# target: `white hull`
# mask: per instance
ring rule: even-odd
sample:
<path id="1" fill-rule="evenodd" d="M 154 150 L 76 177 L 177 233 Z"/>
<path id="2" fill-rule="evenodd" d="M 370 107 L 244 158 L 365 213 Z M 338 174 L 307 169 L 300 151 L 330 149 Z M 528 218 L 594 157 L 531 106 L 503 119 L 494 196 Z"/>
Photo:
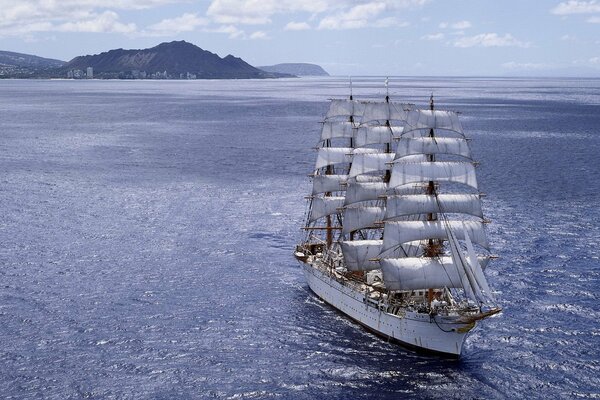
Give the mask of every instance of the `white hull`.
<path id="1" fill-rule="evenodd" d="M 380 309 L 378 303 L 366 298 L 364 293 L 348 285 L 343 284 L 322 270 L 307 263 L 302 263 L 303 269 L 310 288 L 320 298 L 376 334 L 390 341 L 398 342 L 402 345 L 424 351 L 438 353 L 452 357 L 459 357 L 467 333 L 475 324 L 458 322 L 456 317 L 432 316 L 414 311 L 404 310 L 392 314 Z"/>

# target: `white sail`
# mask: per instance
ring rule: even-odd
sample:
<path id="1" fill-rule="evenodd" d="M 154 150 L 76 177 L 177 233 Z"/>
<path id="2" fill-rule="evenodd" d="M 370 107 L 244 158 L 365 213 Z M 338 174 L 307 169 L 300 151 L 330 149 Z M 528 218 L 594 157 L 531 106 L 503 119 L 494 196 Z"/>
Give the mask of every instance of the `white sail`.
<path id="1" fill-rule="evenodd" d="M 393 128 L 385 126 L 363 126 L 355 129 L 355 141 L 354 143 L 356 147 L 361 147 L 373 144 L 382 144 L 391 143 L 393 138 L 392 136 Z M 401 133 L 401 127 L 393 127 L 398 129 Z"/>
<path id="2" fill-rule="evenodd" d="M 338 122 L 324 121 L 321 132 L 321 141 L 330 139 L 339 138 L 353 138 L 354 134 L 354 125 L 350 122 Z"/>
<path id="3" fill-rule="evenodd" d="M 344 201 L 344 197 L 315 197 L 313 199 L 309 217 L 309 222 L 313 222 L 322 217 L 336 213 L 341 211 L 337 210 L 342 207 Z"/>
<path id="4" fill-rule="evenodd" d="M 479 286 L 484 297 L 489 300 L 494 300 L 493 296 L 483 272 L 482 266 L 479 261 L 469 235 L 465 227 L 465 231 L 464 233 L 467 250 L 467 255 L 466 259 L 470 268 L 473 273 L 475 280 Z"/>
<path id="5" fill-rule="evenodd" d="M 459 272 L 451 257 L 426 258 L 424 257 L 408 257 L 406 258 L 383 258 L 379 262 L 386 288 L 390 290 L 414 290 L 430 288 L 461 288 L 462 284 Z"/>
<path id="6" fill-rule="evenodd" d="M 459 240 L 464 240 L 464 231 L 462 228 L 463 223 L 471 238 L 472 241 L 486 249 L 489 249 L 489 244 L 485 232 L 483 223 L 478 221 L 395 221 L 391 222 L 387 221 L 384 228 L 384 239 L 383 251 L 393 248 L 397 245 L 417 240 L 434 239 L 448 239 L 446 228 L 446 222 Z"/>
<path id="7" fill-rule="evenodd" d="M 370 260 L 377 258 L 380 252 L 382 241 L 380 240 L 358 240 L 354 241 L 343 241 L 340 243 L 346 266 L 349 271 L 367 271 L 377 269 L 379 268 L 379 262 Z"/>
<path id="8" fill-rule="evenodd" d="M 352 162 L 352 151 L 355 149 L 349 148 L 325 147 L 323 148 L 319 148 L 317 158 L 315 169 L 318 169 L 327 166 L 332 165 Z"/>
<path id="9" fill-rule="evenodd" d="M 313 178 L 313 184 L 312 195 L 321 194 L 319 193 L 335 192 L 345 190 L 345 186 L 341 186 L 347 181 L 348 175 L 322 175 L 315 175 Z"/>
<path id="10" fill-rule="evenodd" d="M 365 201 L 374 200 L 378 200 L 380 195 L 381 196 L 386 193 L 387 187 L 386 183 L 382 182 L 366 182 L 362 183 L 356 182 L 350 182 L 347 187 L 344 204 L 349 205 Z"/>
<path id="11" fill-rule="evenodd" d="M 447 161 L 445 162 L 412 162 L 408 163 L 402 162 L 397 162 L 393 164 L 391 179 L 389 184 L 391 188 L 411 183 L 425 182 L 430 181 L 440 181 L 460 183 L 470 186 L 477 189 L 477 181 L 473 164 L 466 162 L 461 162 Z M 349 176 L 352 177 L 352 171 Z M 355 167 L 353 162 L 352 168 Z"/>
<path id="12" fill-rule="evenodd" d="M 471 215 L 482 218 L 483 216 L 479 195 L 467 194 L 438 194 L 437 196 L 422 194 L 408 195 L 388 196 L 386 204 L 386 212 L 385 219 L 387 220 L 408 215 L 434 213 L 458 213 Z"/>
<path id="13" fill-rule="evenodd" d="M 360 206 L 356 207 L 345 207 L 343 215 L 343 224 L 342 233 L 345 234 L 361 229 L 375 227 L 376 222 L 382 221 L 384 212 L 385 211 L 384 207 L 364 206 Z"/>
<path id="14" fill-rule="evenodd" d="M 468 158 L 471 158 L 471 152 L 467 140 L 462 138 L 440 137 L 417 137 L 415 138 L 402 138 L 398 143 L 395 159 L 399 159 L 406 156 L 417 154 L 445 154 L 456 155 Z"/>
<path id="15" fill-rule="evenodd" d="M 364 105 L 364 111 L 361 119 L 361 123 L 366 123 L 372 121 L 383 121 L 381 122 L 396 120 L 405 121 L 408 113 L 405 109 L 405 105 L 399 103 L 387 102 L 366 102 Z"/>
<path id="16" fill-rule="evenodd" d="M 417 129 L 442 129 L 449 130 L 461 133 L 464 131 L 456 113 L 450 111 L 434 110 L 412 110 L 407 113 L 405 131 L 406 132 Z"/>
<path id="17" fill-rule="evenodd" d="M 342 117 L 359 116 L 363 114 L 364 110 L 364 103 L 357 101 L 346 99 L 331 99 L 330 107 L 326 115 L 326 119 L 331 118 L 338 117 Z"/>
<path id="18" fill-rule="evenodd" d="M 352 162 L 352 166 L 349 173 L 349 178 L 372 172 L 389 170 L 390 166 L 389 163 L 393 160 L 394 154 L 390 153 L 358 153 L 360 154 L 355 154 Z"/>

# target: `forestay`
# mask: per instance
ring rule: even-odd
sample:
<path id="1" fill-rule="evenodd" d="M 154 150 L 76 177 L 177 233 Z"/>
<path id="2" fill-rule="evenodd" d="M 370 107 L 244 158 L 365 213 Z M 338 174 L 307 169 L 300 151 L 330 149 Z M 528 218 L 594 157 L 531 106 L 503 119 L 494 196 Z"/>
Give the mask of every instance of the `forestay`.
<path id="1" fill-rule="evenodd" d="M 388 220 L 409 215 L 435 213 L 458 213 L 471 215 L 482 218 L 483 216 L 480 199 L 479 195 L 467 194 L 438 194 L 437 196 L 424 194 L 417 194 L 413 195 L 404 195 L 390 196 L 387 198 L 385 219 Z"/>
<path id="2" fill-rule="evenodd" d="M 393 248 L 397 245 L 417 240 L 434 239 L 447 239 L 446 223 L 459 240 L 464 240 L 464 231 L 468 232 L 472 241 L 486 249 L 489 249 L 489 244 L 485 232 L 483 223 L 478 221 L 386 221 L 384 228 L 384 238 L 383 251 Z M 465 230 L 462 229 L 464 224 Z"/>
<path id="3" fill-rule="evenodd" d="M 377 269 L 379 268 L 379 262 L 371 260 L 376 258 L 379 255 L 382 243 L 382 240 L 359 240 L 355 241 L 344 241 L 340 243 L 346 266 L 349 271 L 367 271 Z"/>
<path id="4" fill-rule="evenodd" d="M 399 159 L 406 156 L 418 154 L 445 154 L 461 156 L 467 158 L 471 158 L 471 152 L 467 140 L 462 138 L 440 137 L 417 137 L 415 138 L 402 138 L 398 143 L 395 159 Z"/>
<path id="5" fill-rule="evenodd" d="M 339 212 L 340 212 L 339 208 L 343 207 L 344 197 L 315 197 L 313 199 L 309 217 L 309 222 L 313 222 L 320 218 Z"/>
<path id="6" fill-rule="evenodd" d="M 477 189 L 477 182 L 475 173 L 475 169 L 472 163 L 448 161 L 446 162 L 412 162 L 408 163 L 402 162 L 395 162 L 392 171 L 391 179 L 389 184 L 391 188 L 411 183 L 425 182 L 430 181 L 441 181 L 459 183 L 467 185 Z M 353 176 L 351 170 L 350 177 Z M 354 162 L 352 167 L 354 169 Z"/>
<path id="7" fill-rule="evenodd" d="M 382 221 L 385 210 L 384 207 L 370 206 L 360 206 L 356 207 L 345 207 L 343 215 L 343 224 L 342 233 L 345 234 L 361 229 L 368 228 L 374 228 L 376 222 Z"/>

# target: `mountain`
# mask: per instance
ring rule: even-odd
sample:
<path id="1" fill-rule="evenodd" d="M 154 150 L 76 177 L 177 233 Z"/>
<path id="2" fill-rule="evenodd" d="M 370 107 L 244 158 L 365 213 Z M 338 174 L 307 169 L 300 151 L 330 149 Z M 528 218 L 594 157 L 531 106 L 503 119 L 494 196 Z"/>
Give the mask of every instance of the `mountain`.
<path id="1" fill-rule="evenodd" d="M 283 63 L 279 64 L 270 66 L 262 66 L 258 68 L 267 72 L 289 74 L 299 76 L 330 76 L 323 68 L 318 65 L 314 64 L 302 63 Z"/>
<path id="2" fill-rule="evenodd" d="M 63 66 L 66 62 L 58 60 L 45 58 L 32 55 L 6 51 L 0 51 L 0 77 L 29 77 L 47 74 L 49 70 L 52 70 Z"/>
<path id="3" fill-rule="evenodd" d="M 92 67 L 96 78 L 126 78 L 143 71 L 144 75 L 166 78 L 176 78 L 192 76 L 201 79 L 234 79 L 257 78 L 270 78 L 288 76 L 284 74 L 263 71 L 252 66 L 240 58 L 229 55 L 223 58 L 185 41 L 175 41 L 167 43 L 162 43 L 152 48 L 136 50 L 115 49 L 99 54 L 76 57 L 64 66 L 64 70 L 84 70 L 88 67 Z"/>

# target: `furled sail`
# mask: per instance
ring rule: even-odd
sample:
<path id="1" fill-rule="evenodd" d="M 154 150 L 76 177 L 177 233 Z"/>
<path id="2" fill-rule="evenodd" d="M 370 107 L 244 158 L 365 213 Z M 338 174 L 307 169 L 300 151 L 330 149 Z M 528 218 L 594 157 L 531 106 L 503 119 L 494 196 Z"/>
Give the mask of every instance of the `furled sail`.
<path id="1" fill-rule="evenodd" d="M 321 141 L 330 139 L 339 138 L 353 138 L 354 134 L 354 125 L 350 122 L 338 122 L 324 121 L 321 132 Z"/>
<path id="2" fill-rule="evenodd" d="M 382 240 L 357 240 L 355 241 L 343 241 L 340 243 L 346 267 L 351 271 L 367 271 L 377 269 L 379 268 L 379 262 L 370 260 L 377 258 L 380 252 Z"/>
<path id="3" fill-rule="evenodd" d="M 434 239 L 448 239 L 448 235 L 446 229 L 447 225 L 451 229 L 459 240 L 464 240 L 464 231 L 468 232 L 473 242 L 488 250 L 489 244 L 485 232 L 483 223 L 478 221 L 395 221 L 391 222 L 387 221 L 385 225 L 384 241 L 382 250 L 384 251 L 393 248 L 397 245 L 417 240 Z M 466 230 L 462 228 L 464 223 Z"/>
<path id="4" fill-rule="evenodd" d="M 434 110 L 420 110 L 412 110 L 407 113 L 405 131 L 406 132 L 416 129 L 440 129 L 449 130 L 461 133 L 464 131 L 456 113 L 450 111 Z"/>
<path id="5" fill-rule="evenodd" d="M 390 166 L 389 163 L 393 160 L 394 154 L 390 153 L 355 153 L 352 162 L 352 166 L 349 173 L 349 178 L 372 172 L 389 170 Z"/>
<path id="6" fill-rule="evenodd" d="M 358 116 L 362 115 L 364 111 L 364 103 L 357 101 L 346 99 L 331 99 L 330 107 L 326 115 L 326 119 L 337 117 L 341 117 Z"/>
<path id="7" fill-rule="evenodd" d="M 471 152 L 467 140 L 462 138 L 440 137 L 417 137 L 415 138 L 402 138 L 398 143 L 395 159 L 398 159 L 409 155 L 420 154 L 445 154 L 456 155 L 468 158 L 471 158 Z"/>
<path id="8" fill-rule="evenodd" d="M 352 162 L 352 156 L 353 148 L 348 148 L 323 147 L 318 149 L 318 153 L 317 158 L 315 169 L 318 169 L 326 166 L 339 164 L 348 163 Z"/>
<path id="9" fill-rule="evenodd" d="M 382 272 L 384 282 L 387 289 L 392 290 L 415 290 L 429 288 L 458 288 L 462 287 L 462 283 L 459 270 L 454 263 L 451 257 L 426 258 L 424 257 L 408 257 L 406 258 L 383 258 L 379 262 Z"/>
<path id="10" fill-rule="evenodd" d="M 480 199 L 479 195 L 467 194 L 438 194 L 437 196 L 424 194 L 416 194 L 414 195 L 404 195 L 390 196 L 387 198 L 385 220 L 391 220 L 398 217 L 419 214 L 436 213 L 458 213 L 471 215 L 482 218 L 483 216 Z"/>
<path id="11" fill-rule="evenodd" d="M 386 183 L 382 182 L 350 182 L 347 187 L 344 204 L 349 205 L 364 201 L 375 200 L 386 193 L 387 187 Z"/>
<path id="12" fill-rule="evenodd" d="M 398 162 L 394 163 L 392 170 L 392 174 L 389 186 L 392 188 L 406 184 L 431 181 L 440 181 L 461 183 L 477 189 L 477 182 L 475 173 L 475 169 L 472 163 L 464 162 L 444 161 L 446 162 L 409 162 L 411 163 Z M 350 171 L 350 177 L 354 176 Z M 355 167 L 353 162 L 352 168 Z"/>
<path id="13" fill-rule="evenodd" d="M 315 197 L 312 202 L 312 206 L 310 210 L 309 222 L 313 222 L 322 217 L 333 214 L 339 212 L 339 208 L 343 207 L 344 197 Z"/>
<path id="14" fill-rule="evenodd" d="M 321 194 L 319 193 L 335 192 L 344 190 L 346 189 L 342 185 L 346 183 L 348 176 L 346 175 L 328 175 L 322 174 L 320 175 L 315 175 L 313 178 L 313 184 L 312 195 Z"/>
<path id="15" fill-rule="evenodd" d="M 343 224 L 342 233 L 345 234 L 361 229 L 375 227 L 375 223 L 382 221 L 385 209 L 384 207 L 370 206 L 359 206 L 357 207 L 345 207 L 343 215 Z"/>

